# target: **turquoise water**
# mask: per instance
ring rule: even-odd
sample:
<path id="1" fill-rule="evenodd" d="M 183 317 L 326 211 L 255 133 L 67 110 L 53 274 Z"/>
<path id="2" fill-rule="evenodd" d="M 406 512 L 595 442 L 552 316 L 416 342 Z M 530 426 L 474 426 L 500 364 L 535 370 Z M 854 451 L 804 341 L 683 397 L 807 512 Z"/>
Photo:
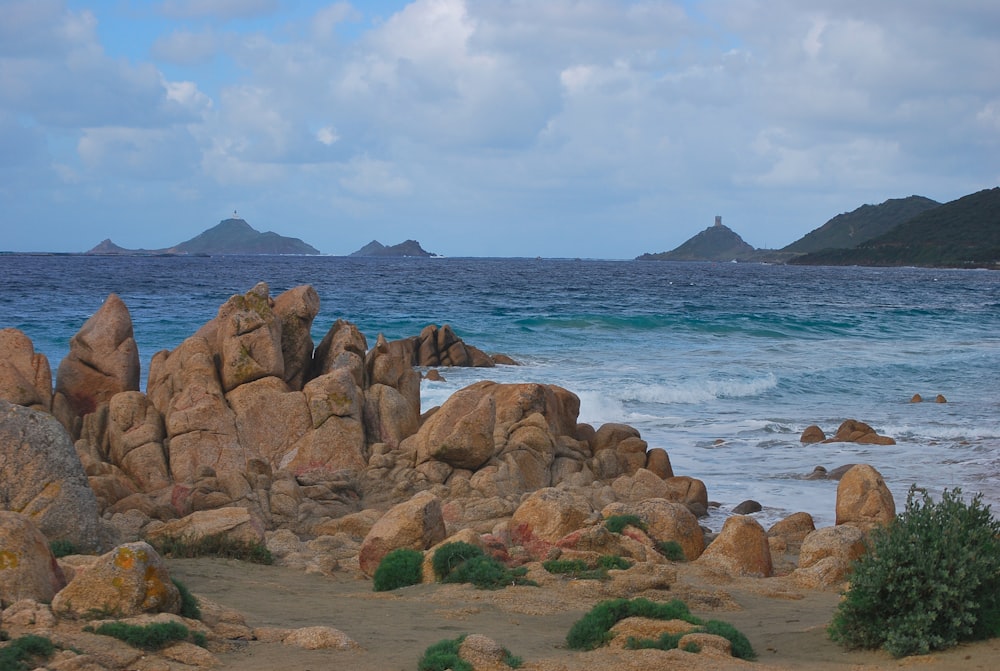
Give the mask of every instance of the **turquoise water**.
<path id="1" fill-rule="evenodd" d="M 323 303 L 313 329 L 317 343 L 338 317 L 356 323 L 372 345 L 379 332 L 391 340 L 416 334 L 428 323 L 448 323 L 469 343 L 516 358 L 521 367 L 444 370 L 445 383 L 423 383 L 423 407 L 440 404 L 454 391 L 479 379 L 560 384 L 581 396 L 581 422 L 624 422 L 637 427 L 650 445 L 667 449 L 677 473 L 702 478 L 720 507 L 708 522 L 717 528 L 730 508 L 751 497 L 766 506 L 759 516 L 764 524 L 801 509 L 825 523 L 833 523 L 836 482 L 803 480 L 814 467 L 866 462 L 881 470 L 901 507 L 912 482 L 932 490 L 960 486 L 967 492 L 981 491 L 996 510 L 1000 497 L 1000 274 L 984 271 L 794 267 L 761 265 L 534 259 L 354 259 L 335 257 L 104 258 L 71 256 L 0 256 L 5 289 L 0 298 L 0 326 L 23 329 L 55 368 L 68 350 L 68 340 L 113 291 L 130 307 L 145 374 L 149 359 L 159 349 L 172 349 L 212 317 L 227 298 L 265 280 L 276 294 L 299 284 L 313 284 Z M 813 422 L 831 434 L 846 417 L 862 420 L 898 441 L 897 446 L 800 445 L 799 433 Z M 948 404 L 909 404 L 912 394 L 947 396 Z"/>

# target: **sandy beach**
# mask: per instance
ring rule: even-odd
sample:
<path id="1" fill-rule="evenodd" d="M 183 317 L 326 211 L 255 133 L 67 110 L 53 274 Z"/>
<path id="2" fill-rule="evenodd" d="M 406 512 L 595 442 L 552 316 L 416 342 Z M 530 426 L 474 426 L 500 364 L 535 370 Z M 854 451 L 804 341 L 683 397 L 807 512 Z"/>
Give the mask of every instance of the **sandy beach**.
<path id="1" fill-rule="evenodd" d="M 224 668 L 245 670 L 349 668 L 361 671 L 413 671 L 427 646 L 441 640 L 478 632 L 493 639 L 524 660 L 523 669 L 545 671 L 603 668 L 780 669 L 810 669 L 816 671 L 850 671 L 912 668 L 930 671 L 960 669 L 994 669 L 1000 654 L 1000 639 L 965 645 L 944 652 L 896 660 L 881 652 L 847 651 L 829 640 L 825 630 L 840 597 L 836 591 L 799 590 L 782 578 L 732 580 L 720 585 L 695 565 L 678 564 L 678 581 L 668 590 L 652 590 L 637 596 L 660 600 L 682 598 L 699 618 L 729 621 L 748 637 L 759 657 L 754 664 L 680 652 L 632 651 L 609 648 L 583 653 L 566 649 L 565 636 L 571 625 L 601 599 L 610 598 L 601 582 L 553 580 L 539 587 L 514 587 L 494 592 L 477 590 L 468 585 L 426 584 L 375 594 L 370 581 L 351 571 L 336 571 L 327 576 L 284 567 L 259 565 L 220 559 L 190 559 L 169 561 L 171 573 L 197 595 L 243 613 L 250 627 L 296 628 L 323 624 L 343 631 L 361 646 L 357 651 L 304 650 L 279 643 L 249 642 L 236 650 L 218 655 Z"/>

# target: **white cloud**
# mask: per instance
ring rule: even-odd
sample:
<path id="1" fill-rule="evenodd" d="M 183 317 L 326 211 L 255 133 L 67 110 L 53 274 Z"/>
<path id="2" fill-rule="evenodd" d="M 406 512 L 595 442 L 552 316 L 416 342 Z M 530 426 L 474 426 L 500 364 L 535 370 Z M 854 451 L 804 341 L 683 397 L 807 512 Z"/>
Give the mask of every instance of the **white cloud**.
<path id="1" fill-rule="evenodd" d="M 396 168 L 389 162 L 373 159 L 364 156 L 354 160 L 347 166 L 348 174 L 340 180 L 340 184 L 354 194 L 363 196 L 390 197 L 401 197 L 407 195 L 411 192 L 412 186 L 409 180 L 398 174 Z"/>
<path id="2" fill-rule="evenodd" d="M 220 37 L 212 31 L 202 31 L 178 30 L 156 39 L 150 47 L 151 54 L 155 59 L 178 65 L 192 66 L 210 62 L 221 48 Z"/>

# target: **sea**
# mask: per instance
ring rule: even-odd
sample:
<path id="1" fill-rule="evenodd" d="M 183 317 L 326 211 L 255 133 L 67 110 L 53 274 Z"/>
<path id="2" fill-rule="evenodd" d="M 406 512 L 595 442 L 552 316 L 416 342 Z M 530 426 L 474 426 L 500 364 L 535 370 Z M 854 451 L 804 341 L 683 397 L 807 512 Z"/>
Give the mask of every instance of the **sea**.
<path id="1" fill-rule="evenodd" d="M 579 420 L 596 426 L 613 421 L 634 426 L 651 447 L 666 449 L 676 474 L 702 479 L 715 506 L 704 524 L 717 530 L 740 502 L 754 499 L 764 507 L 755 516 L 766 526 L 798 510 L 812 514 L 818 527 L 834 524 L 837 481 L 806 479 L 815 468 L 867 462 L 881 472 L 902 511 L 912 485 L 937 498 L 942 490 L 960 488 L 967 497 L 977 494 L 1000 517 L 1000 272 L 977 270 L 839 267 L 569 259 L 454 258 L 360 258 L 321 256 L 172 256 L 0 255 L 0 328 L 15 327 L 27 334 L 55 371 L 69 348 L 69 340 L 112 292 L 122 298 L 130 310 L 142 365 L 143 389 L 150 359 L 156 351 L 173 349 L 211 318 L 229 297 L 266 281 L 273 296 L 302 284 L 313 285 L 322 301 L 312 334 L 317 344 L 338 318 L 355 323 L 373 346 L 379 333 L 391 340 L 417 335 L 426 324 L 448 324 L 469 344 L 513 357 L 521 365 L 441 370 L 444 382 L 422 382 L 422 409 L 440 405 L 454 392 L 477 381 L 554 383 L 576 393 L 582 401 Z M 891 446 L 799 442 L 803 429 L 815 423 L 831 436 L 845 419 L 858 419 L 897 441 Z"/>

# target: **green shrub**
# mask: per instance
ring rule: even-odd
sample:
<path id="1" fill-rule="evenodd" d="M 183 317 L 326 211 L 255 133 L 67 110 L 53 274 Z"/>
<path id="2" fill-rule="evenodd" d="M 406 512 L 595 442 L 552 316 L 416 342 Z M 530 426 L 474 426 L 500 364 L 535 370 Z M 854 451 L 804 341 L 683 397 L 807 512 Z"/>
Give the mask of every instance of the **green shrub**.
<path id="1" fill-rule="evenodd" d="M 97 634 L 114 637 L 134 647 L 150 651 L 158 650 L 174 642 L 187 640 L 191 633 L 188 628 L 177 622 L 162 622 L 141 626 L 116 621 L 103 623 L 93 630 L 89 627 L 84 629 Z"/>
<path id="2" fill-rule="evenodd" d="M 685 561 L 686 558 L 682 547 L 679 542 L 672 540 L 662 541 L 656 543 L 656 548 L 659 553 L 671 561 Z"/>
<path id="3" fill-rule="evenodd" d="M 732 644 L 732 655 L 742 659 L 753 660 L 756 656 L 747 638 L 730 624 L 718 621 L 703 622 L 691 614 L 685 603 L 677 599 L 667 602 L 655 602 L 642 598 L 632 600 L 617 599 L 600 602 L 588 613 L 574 624 L 567 636 L 568 647 L 575 650 L 591 650 L 606 644 L 612 637 L 610 630 L 617 622 L 628 617 L 641 617 L 664 620 L 678 619 L 697 626 L 694 631 L 709 633 L 727 638 Z M 625 646 L 631 649 L 654 648 L 667 650 L 676 648 L 683 634 L 664 633 L 658 640 L 629 637 Z"/>
<path id="4" fill-rule="evenodd" d="M 71 541 L 64 539 L 58 539 L 50 542 L 49 544 L 50 550 L 55 558 L 60 558 L 79 553 L 76 547 Z"/>
<path id="5" fill-rule="evenodd" d="M 466 636 L 462 636 L 456 639 L 440 641 L 428 647 L 418 663 L 418 671 L 473 671 L 473 666 L 458 656 L 459 647 Z"/>
<path id="6" fill-rule="evenodd" d="M 481 555 L 467 559 L 452 570 L 444 581 L 448 583 L 469 583 L 480 589 L 489 589 L 493 590 L 512 585 L 537 585 L 532 581 L 524 578 L 527 572 L 526 568 L 522 567 L 509 569 L 493 557 Z"/>
<path id="7" fill-rule="evenodd" d="M 374 591 L 388 591 L 407 586 L 418 584 L 422 581 L 422 575 L 423 553 L 416 550 L 405 548 L 400 548 L 387 553 L 379 564 L 373 577 Z"/>
<path id="8" fill-rule="evenodd" d="M 473 671 L 474 666 L 459 657 L 459 648 L 467 636 L 463 635 L 455 639 L 443 640 L 428 647 L 418 664 L 418 671 Z M 504 647 L 504 654 L 503 663 L 513 669 L 517 669 L 523 664 L 523 660 L 519 657 L 513 655 Z"/>
<path id="9" fill-rule="evenodd" d="M 548 572 L 554 574 L 567 574 L 574 575 L 582 573 L 586 571 L 590 568 L 583 560 L 577 559 L 571 560 L 549 560 L 542 563 L 543 568 Z"/>
<path id="10" fill-rule="evenodd" d="M 445 580 L 455 568 L 465 561 L 474 557 L 479 557 L 484 555 L 481 548 L 465 542 L 458 541 L 444 544 L 435 551 L 432 561 L 433 570 L 436 577 L 439 581 Z"/>
<path id="11" fill-rule="evenodd" d="M 699 620 L 691 615 L 685 603 L 676 599 L 669 602 L 659 603 L 642 598 L 632 599 L 616 599 L 600 602 L 572 626 L 567 636 L 568 647 L 575 650 L 592 650 L 605 644 L 611 637 L 610 629 L 620 620 L 633 616 L 667 620 L 672 619 L 679 619 L 695 624 L 700 624 Z"/>
<path id="12" fill-rule="evenodd" d="M 30 662 L 46 660 L 55 652 L 55 645 L 47 638 L 35 635 L 26 635 L 14 640 L 7 646 L 0 649 L 0 670 L 7 671 L 25 671 L 34 668 L 38 665 Z"/>
<path id="13" fill-rule="evenodd" d="M 233 539 L 223 534 L 218 534 L 204 537 L 195 541 L 190 541 L 176 537 L 166 537 L 158 539 L 153 546 L 161 555 L 177 558 L 189 558 L 209 556 L 233 559 L 266 565 L 272 565 L 274 560 L 272 554 L 262 542 L 250 542 Z"/>
<path id="14" fill-rule="evenodd" d="M 624 570 L 630 568 L 633 564 L 633 563 L 622 557 L 615 555 L 605 555 L 600 557 L 599 558 L 597 564 L 599 568 L 610 570 Z"/>
<path id="15" fill-rule="evenodd" d="M 741 659 L 748 660 L 755 660 L 756 654 L 746 636 L 739 631 L 732 625 L 728 623 L 716 620 L 709 620 L 703 627 L 703 632 L 723 637 L 730 641 L 732 648 L 732 655 Z"/>
<path id="16" fill-rule="evenodd" d="M 840 603 L 829 628 L 831 638 L 849 648 L 881 648 L 898 657 L 951 647 L 962 641 L 1000 636 L 1000 523 L 993 519 L 988 506 L 982 506 L 982 495 L 976 495 L 968 505 L 961 500 L 961 489 L 944 490 L 940 502 L 934 503 L 926 492 L 913 486 L 909 491 L 905 510 L 888 525 L 873 530 L 869 551 L 855 563 L 849 589 Z"/>
<path id="17" fill-rule="evenodd" d="M 625 514 L 621 515 L 613 515 L 607 518 L 604 522 L 606 528 L 613 533 L 620 533 L 628 526 L 633 526 L 645 532 L 649 529 L 647 525 L 639 516 L 632 514 Z"/>
<path id="18" fill-rule="evenodd" d="M 180 616 L 190 619 L 201 620 L 200 606 L 197 600 L 184 584 L 179 580 L 175 578 L 170 578 L 180 594 L 181 601 Z"/>

